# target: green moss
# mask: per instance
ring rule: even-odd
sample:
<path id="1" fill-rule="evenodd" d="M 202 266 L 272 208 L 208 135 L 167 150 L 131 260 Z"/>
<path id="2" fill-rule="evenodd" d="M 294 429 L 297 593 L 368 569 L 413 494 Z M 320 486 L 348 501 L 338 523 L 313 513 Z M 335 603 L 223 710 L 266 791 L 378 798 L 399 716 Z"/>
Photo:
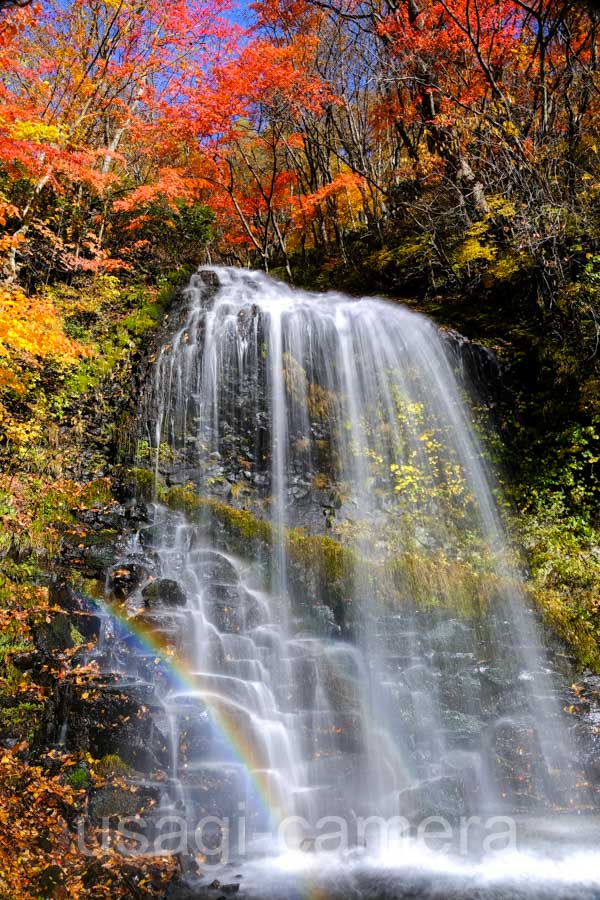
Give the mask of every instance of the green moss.
<path id="1" fill-rule="evenodd" d="M 132 467 L 127 472 L 127 478 L 132 484 L 134 490 L 137 497 L 143 500 L 147 500 L 162 499 L 164 492 L 164 484 L 160 476 L 157 478 L 154 472 L 148 469 L 141 467 Z"/>
<path id="2" fill-rule="evenodd" d="M 494 587 L 487 571 L 477 572 L 468 564 L 448 560 L 441 554 L 411 551 L 377 562 L 359 558 L 355 550 L 333 537 L 309 534 L 300 528 L 286 529 L 285 538 L 290 567 L 290 578 L 312 588 L 310 593 L 332 606 L 341 617 L 347 617 L 347 599 L 356 594 L 355 578 L 360 562 L 360 579 L 359 590 L 390 606 L 403 602 L 408 595 L 426 606 L 449 602 L 457 614 L 468 616 L 479 615 L 484 596 Z M 261 546 L 271 547 L 273 540 L 273 530 L 270 523 L 243 509 L 238 509 L 216 500 L 199 496 L 191 485 L 170 487 L 164 498 L 167 505 L 190 514 L 205 514 L 219 522 L 232 537 L 238 539 L 240 552 L 248 552 L 249 545 L 257 552 Z"/>
<path id="3" fill-rule="evenodd" d="M 85 642 L 85 638 L 77 628 L 71 622 L 70 629 L 70 636 L 73 646 L 76 647 L 81 646 Z"/>
<path id="4" fill-rule="evenodd" d="M 77 767 L 68 775 L 66 780 L 70 786 L 76 790 L 81 790 L 86 789 L 91 785 L 91 781 L 87 767 L 83 763 Z"/>
<path id="5" fill-rule="evenodd" d="M 270 523 L 256 516 L 248 510 L 235 508 L 217 500 L 198 496 L 191 485 L 171 487 L 165 494 L 165 501 L 170 507 L 189 513 L 196 511 L 206 511 L 237 535 L 247 541 L 261 541 L 270 545 L 273 540 L 273 530 Z M 321 536 L 310 536 L 300 529 L 287 529 L 286 534 L 287 550 L 292 561 L 306 567 L 311 566 L 321 569 L 332 579 L 338 579 L 346 568 L 354 562 L 354 554 L 332 538 Z"/>
<path id="6" fill-rule="evenodd" d="M 205 511 L 213 516 L 240 537 L 250 541 L 262 541 L 270 544 L 272 540 L 272 530 L 269 523 L 256 517 L 247 510 L 235 508 L 216 500 L 198 496 L 191 485 L 185 486 L 174 486 L 168 489 L 164 496 L 164 501 L 172 508 L 189 513 Z"/>
<path id="7" fill-rule="evenodd" d="M 598 626 L 589 621 L 584 610 L 577 608 L 573 609 L 564 590 L 542 590 L 538 585 L 534 585 L 532 593 L 535 600 L 541 610 L 545 620 L 552 628 L 572 649 L 576 657 L 581 664 L 600 671 L 600 651 Z"/>
<path id="8" fill-rule="evenodd" d="M 86 483 L 83 487 L 80 494 L 80 504 L 87 508 L 91 508 L 110 504 L 114 499 L 112 494 L 111 483 L 108 478 L 99 478 Z"/>
<path id="9" fill-rule="evenodd" d="M 130 766 L 126 763 L 116 754 L 108 754 L 94 764 L 94 771 L 102 778 L 124 777 L 131 774 L 132 770 Z"/>
<path id="10" fill-rule="evenodd" d="M 30 702 L 24 702 L 9 708 L 0 709 L 0 731 L 7 732 L 12 736 L 21 739 L 31 740 L 35 734 L 40 722 L 41 715 L 44 707 L 42 703 Z"/>

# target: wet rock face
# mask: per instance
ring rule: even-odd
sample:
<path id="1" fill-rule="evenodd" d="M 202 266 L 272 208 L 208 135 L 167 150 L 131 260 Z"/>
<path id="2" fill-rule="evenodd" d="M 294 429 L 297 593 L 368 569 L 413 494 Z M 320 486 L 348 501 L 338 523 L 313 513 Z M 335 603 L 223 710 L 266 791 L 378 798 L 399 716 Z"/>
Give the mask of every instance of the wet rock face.
<path id="1" fill-rule="evenodd" d="M 128 508 L 119 503 L 114 503 L 105 508 L 96 508 L 79 511 L 77 517 L 77 528 L 63 528 L 58 564 L 66 570 L 75 570 L 86 578 L 105 578 L 106 572 L 120 555 L 120 544 L 124 533 L 127 529 L 130 517 Z"/>
<path id="2" fill-rule="evenodd" d="M 163 607 L 185 607 L 187 600 L 186 594 L 179 583 L 171 579 L 162 578 L 152 582 L 142 590 L 142 595 L 145 605 L 149 609 L 153 609 Z"/>
<path id="3" fill-rule="evenodd" d="M 52 654 L 57 651 L 61 651 L 66 650 L 74 646 L 73 638 L 71 629 L 72 625 L 71 617 L 65 613 L 58 613 L 52 617 L 51 621 L 42 623 L 34 628 L 34 639 L 37 646 L 44 654 Z"/>
<path id="4" fill-rule="evenodd" d="M 398 795 L 398 806 L 399 814 L 411 821 L 422 821 L 430 816 L 442 816 L 450 820 L 454 820 L 468 814 L 465 785 L 461 777 L 441 776 L 437 778 L 427 780 L 416 786 L 402 790 Z"/>
<path id="5" fill-rule="evenodd" d="M 51 582 L 49 593 L 49 601 L 52 606 L 59 606 L 67 614 L 71 625 L 87 640 L 97 639 L 100 631 L 101 623 L 96 602 L 80 591 L 76 591 L 63 577 Z M 69 626 L 69 642 L 65 645 L 68 647 L 72 646 L 72 634 Z M 67 631 L 63 628 L 63 634 Z"/>
<path id="6" fill-rule="evenodd" d="M 522 721 L 498 721 L 491 730 L 490 736 L 494 752 L 496 775 L 503 794 L 511 797 L 512 807 L 520 811 L 526 812 L 537 806 L 541 797 L 545 794 L 542 759 L 535 724 L 532 720 L 523 719 Z"/>
<path id="7" fill-rule="evenodd" d="M 452 329 L 441 332 L 443 338 L 453 357 L 456 369 L 463 381 L 474 386 L 478 394 L 492 400 L 498 400 L 499 395 L 503 394 L 502 379 L 502 369 L 496 355 L 492 350 Z"/>
<path id="8" fill-rule="evenodd" d="M 109 588 L 113 596 L 118 600 L 125 600 L 152 577 L 152 570 L 149 566 L 149 561 L 141 559 L 137 561 L 126 561 L 118 565 L 111 571 L 109 579 Z"/>
<path id="9" fill-rule="evenodd" d="M 207 550 L 199 550 L 194 555 L 194 562 L 197 566 L 199 575 L 209 583 L 224 585 L 236 585 L 239 580 L 239 575 L 234 565 L 223 555 L 213 551 Z"/>
<path id="10" fill-rule="evenodd" d="M 218 628 L 220 632 L 227 634 L 239 633 L 261 624 L 263 619 L 260 602 L 250 592 L 238 585 L 212 584 L 206 588 L 203 597 L 205 613 L 209 621 Z"/>
<path id="11" fill-rule="evenodd" d="M 168 742 L 159 730 L 155 717 L 156 710 L 119 687 L 118 679 L 108 679 L 105 683 L 99 682 L 91 684 L 85 688 L 69 683 L 59 686 L 54 704 L 53 728 L 56 742 L 64 742 L 68 751 L 87 751 L 97 758 L 117 754 L 123 761 L 139 771 L 150 772 L 168 765 Z"/>

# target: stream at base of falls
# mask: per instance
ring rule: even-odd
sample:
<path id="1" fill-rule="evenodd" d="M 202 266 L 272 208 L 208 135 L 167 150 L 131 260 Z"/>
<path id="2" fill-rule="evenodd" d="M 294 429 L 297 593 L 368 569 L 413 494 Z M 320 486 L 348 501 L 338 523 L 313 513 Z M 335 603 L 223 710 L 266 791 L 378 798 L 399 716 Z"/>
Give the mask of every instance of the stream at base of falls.
<path id="1" fill-rule="evenodd" d="M 586 753 L 563 698 L 573 676 L 569 656 L 542 624 L 525 589 L 517 556 L 506 539 L 499 511 L 503 502 L 478 433 L 488 427 L 474 409 L 455 346 L 429 320 L 390 301 L 297 291 L 260 273 L 210 267 L 193 276 L 172 334 L 162 343 L 139 413 L 138 470 L 147 474 L 144 518 L 109 575 L 100 639 L 94 656 L 108 682 L 152 711 L 145 770 L 131 777 L 156 800 L 124 843 L 131 851 L 176 852 L 183 868 L 178 897 L 283 897 L 580 898 L 600 898 L 600 827 L 594 778 L 598 747 L 587 737 Z"/>

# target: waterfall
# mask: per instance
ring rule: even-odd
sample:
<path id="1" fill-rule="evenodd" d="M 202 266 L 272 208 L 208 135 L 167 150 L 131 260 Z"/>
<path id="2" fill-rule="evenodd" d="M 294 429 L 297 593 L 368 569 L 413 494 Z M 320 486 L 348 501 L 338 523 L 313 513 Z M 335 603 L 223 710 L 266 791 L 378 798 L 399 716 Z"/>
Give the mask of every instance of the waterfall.
<path id="1" fill-rule="evenodd" d="M 244 810 L 244 838 L 274 833 L 283 820 L 293 817 L 286 836 L 302 850 L 311 850 L 325 819 L 355 823 L 370 817 L 399 817 L 411 827 L 427 816 L 445 817 L 541 814 L 582 802 L 573 755 L 555 685 L 557 674 L 540 641 L 537 622 L 503 532 L 498 509 L 498 492 L 470 419 L 469 406 L 440 333 L 428 319 L 393 302 L 297 291 L 260 273 L 215 267 L 197 272 L 186 291 L 186 318 L 158 354 L 142 417 L 141 456 L 156 475 L 152 522 L 138 534 L 130 559 L 142 553 L 151 563 L 145 583 L 127 599 L 131 622 L 152 633 L 173 661 L 171 673 L 152 674 L 153 653 L 113 654 L 112 666 L 155 685 L 170 746 L 162 811 L 182 810 L 193 824 L 207 814 L 232 820 Z M 368 836 L 352 834 L 348 843 L 378 849 Z"/>

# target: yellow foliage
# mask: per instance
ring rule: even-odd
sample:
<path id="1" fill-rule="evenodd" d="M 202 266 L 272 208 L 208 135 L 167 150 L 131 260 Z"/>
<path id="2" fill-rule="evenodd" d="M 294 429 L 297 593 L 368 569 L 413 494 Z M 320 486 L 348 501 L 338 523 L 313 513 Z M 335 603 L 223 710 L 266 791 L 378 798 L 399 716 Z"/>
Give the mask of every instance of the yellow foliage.
<path id="1" fill-rule="evenodd" d="M 60 141 L 64 134 L 64 129 L 58 125 L 48 125 L 39 121 L 18 121 L 12 125 L 11 132 L 11 136 L 16 140 L 30 141 L 36 143 L 56 143 Z"/>
<path id="2" fill-rule="evenodd" d="M 476 261 L 493 261 L 496 256 L 496 250 L 492 245 L 483 243 L 478 237 L 467 237 L 460 245 L 455 255 L 455 262 L 460 266 L 464 266 Z"/>
<path id="3" fill-rule="evenodd" d="M 517 211 L 513 203 L 501 195 L 492 195 L 487 198 L 487 203 L 490 213 L 485 219 L 496 216 L 501 216 L 505 218 L 511 218 L 515 216 Z"/>
<path id="4" fill-rule="evenodd" d="M 502 122 L 502 128 L 505 134 L 510 137 L 515 138 L 519 135 L 519 131 L 516 125 L 512 121 L 506 120 Z"/>
<path id="5" fill-rule="evenodd" d="M 64 333 L 61 322 L 54 304 L 46 298 L 27 297 L 21 290 L 15 289 L 0 288 L 0 357 L 6 358 L 18 354 L 26 354 L 38 359 L 53 357 L 66 363 L 73 362 L 88 352 L 81 345 L 67 337 Z"/>
<path id="6" fill-rule="evenodd" d="M 27 297 L 21 289 L 0 286 L 0 433 L 6 444 L 16 446 L 32 446 L 39 442 L 43 427 L 42 417 L 29 418 L 27 403 L 28 390 L 35 384 L 35 372 L 41 368 L 45 362 L 51 360 L 66 366 L 73 364 L 82 356 L 88 355 L 89 351 L 64 333 L 61 319 L 55 306 L 49 298 Z M 19 400 L 20 412 L 16 415 L 14 405 L 15 397 Z"/>
<path id="7" fill-rule="evenodd" d="M 508 277 L 519 268 L 519 259 L 515 260 L 513 265 L 512 260 L 506 256 L 497 262 L 498 248 L 490 231 L 490 224 L 506 224 L 507 220 L 513 219 L 517 214 L 517 209 L 512 202 L 501 195 L 492 195 L 487 198 L 488 211 L 484 218 L 471 225 L 466 231 L 463 239 L 452 255 L 452 261 L 459 267 L 467 266 L 471 263 L 478 262 L 495 262 L 498 269 L 498 277 Z"/>
<path id="8" fill-rule="evenodd" d="M 514 275 L 526 265 L 527 261 L 523 254 L 514 253 L 505 254 L 495 262 L 489 271 L 489 274 L 493 279 L 498 281 L 510 278 Z"/>

